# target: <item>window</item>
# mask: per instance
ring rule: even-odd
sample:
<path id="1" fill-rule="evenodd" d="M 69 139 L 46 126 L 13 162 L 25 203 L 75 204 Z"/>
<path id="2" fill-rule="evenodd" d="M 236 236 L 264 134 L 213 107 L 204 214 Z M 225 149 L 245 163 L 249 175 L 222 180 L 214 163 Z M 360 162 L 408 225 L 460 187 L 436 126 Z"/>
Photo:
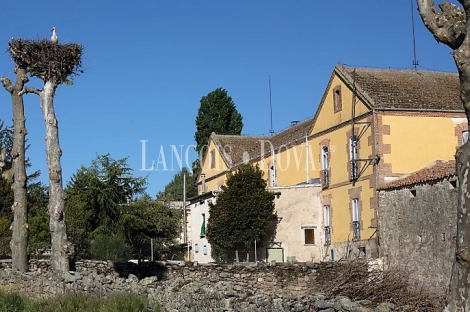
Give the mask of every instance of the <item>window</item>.
<path id="1" fill-rule="evenodd" d="M 364 247 L 359 247 L 358 250 L 359 258 L 365 258 L 366 256 L 366 248 Z"/>
<path id="2" fill-rule="evenodd" d="M 328 206 L 324 206 L 324 227 L 325 241 L 325 245 L 330 245 L 331 243 L 331 237 L 330 218 L 330 207 Z"/>
<path id="3" fill-rule="evenodd" d="M 334 109 L 334 113 L 336 113 L 342 110 L 342 102 L 341 89 L 341 85 L 337 85 L 333 90 Z"/>
<path id="4" fill-rule="evenodd" d="M 202 221 L 203 219 L 201 227 L 200 237 L 205 237 L 206 233 L 206 224 L 205 215 L 203 212 L 202 217 Z"/>
<path id="5" fill-rule="evenodd" d="M 356 135 L 352 135 L 350 138 L 350 142 L 349 146 L 350 146 L 349 150 L 350 156 L 350 176 L 351 180 L 356 180 L 358 177 L 358 139 Z"/>
<path id="6" fill-rule="evenodd" d="M 199 247 L 197 243 L 196 242 L 194 249 L 196 254 L 197 253 L 199 252 Z"/>
<path id="7" fill-rule="evenodd" d="M 355 198 L 356 199 L 352 199 L 352 221 L 353 239 L 355 240 L 359 240 L 360 238 L 360 218 L 359 213 L 360 209 L 359 204 L 359 199 Z"/>
<path id="8" fill-rule="evenodd" d="M 329 169 L 329 154 L 328 147 L 326 146 L 324 146 L 321 151 L 322 164 L 322 170 Z"/>
<path id="9" fill-rule="evenodd" d="M 274 160 L 274 158 L 272 158 L 271 165 L 269 169 L 270 177 L 270 186 L 272 187 L 276 186 L 276 170 Z"/>
<path id="10" fill-rule="evenodd" d="M 211 150 L 210 153 L 210 162 L 211 168 L 215 168 L 215 150 Z"/>
<path id="11" fill-rule="evenodd" d="M 329 185 L 329 151 L 327 146 L 323 146 L 321 150 L 321 157 L 322 177 L 322 186 L 323 188 L 327 188 Z"/>
<path id="12" fill-rule="evenodd" d="M 462 145 L 466 143 L 467 143 L 467 142 L 469 138 L 469 131 L 467 130 L 465 131 L 463 131 L 462 134 Z"/>
<path id="13" fill-rule="evenodd" d="M 324 206 L 324 223 L 325 227 L 329 227 L 330 225 L 330 207 L 328 206 Z"/>
<path id="14" fill-rule="evenodd" d="M 304 245 L 314 245 L 315 243 L 315 227 L 311 226 L 304 226 L 306 227 L 302 227 L 304 236 Z"/>
<path id="15" fill-rule="evenodd" d="M 205 245 L 203 245 L 203 254 L 206 255 L 207 255 L 207 246 Z"/>

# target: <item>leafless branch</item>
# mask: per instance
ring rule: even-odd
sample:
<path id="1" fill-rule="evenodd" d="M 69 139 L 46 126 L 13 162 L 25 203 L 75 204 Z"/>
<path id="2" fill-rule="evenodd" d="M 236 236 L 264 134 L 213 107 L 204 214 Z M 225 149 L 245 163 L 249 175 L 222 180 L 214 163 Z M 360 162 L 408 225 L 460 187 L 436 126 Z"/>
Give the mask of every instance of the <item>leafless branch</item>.
<path id="1" fill-rule="evenodd" d="M 14 88 L 12 84 L 11 80 L 5 77 L 1 77 L 0 80 L 3 85 L 3 86 L 7 91 L 11 93 L 12 91 L 13 93 Z"/>
<path id="2" fill-rule="evenodd" d="M 466 15 L 464 9 L 448 2 L 440 3 L 439 7 L 441 11 L 437 9 L 433 0 L 417 0 L 419 13 L 424 24 L 438 42 L 443 43 L 447 45 L 454 50 L 458 48 L 462 43 L 466 33 L 465 25 L 466 21 Z M 463 4 L 469 2 L 468 0 L 460 0 L 459 2 Z"/>
<path id="3" fill-rule="evenodd" d="M 28 93 L 33 93 L 39 95 L 40 95 L 41 92 L 42 91 L 35 88 L 29 87 L 27 87 L 25 88 L 18 93 L 19 96 L 21 96 Z"/>

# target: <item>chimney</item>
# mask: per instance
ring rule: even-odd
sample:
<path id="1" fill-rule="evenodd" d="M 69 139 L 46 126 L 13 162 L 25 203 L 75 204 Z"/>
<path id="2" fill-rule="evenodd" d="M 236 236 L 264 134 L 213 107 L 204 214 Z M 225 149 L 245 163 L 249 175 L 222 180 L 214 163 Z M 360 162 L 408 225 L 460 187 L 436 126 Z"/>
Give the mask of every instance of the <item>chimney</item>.
<path id="1" fill-rule="evenodd" d="M 297 125 L 299 122 L 298 120 L 293 120 L 295 121 L 291 121 L 291 126 Z"/>

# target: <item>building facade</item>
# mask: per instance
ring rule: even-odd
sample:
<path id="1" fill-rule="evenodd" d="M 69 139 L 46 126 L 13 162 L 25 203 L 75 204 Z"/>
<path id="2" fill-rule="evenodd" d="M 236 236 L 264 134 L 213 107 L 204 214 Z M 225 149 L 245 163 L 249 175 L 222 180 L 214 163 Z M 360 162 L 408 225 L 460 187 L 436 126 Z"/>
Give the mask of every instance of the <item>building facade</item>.
<path id="1" fill-rule="evenodd" d="M 335 260 L 359 257 L 379 257 L 378 232 L 378 185 L 392 181 L 406 174 L 416 171 L 437 159 L 445 161 L 453 159 L 456 149 L 468 135 L 467 122 L 460 99 L 458 74 L 428 71 L 354 68 L 337 65 L 333 71 L 314 116 L 272 136 L 230 136 L 213 134 L 209 141 L 207 154 L 202 163 L 202 173 L 198 182 L 200 193 L 218 189 L 225 183 L 226 173 L 235 170 L 242 162 L 259 166 L 263 171 L 269 187 L 286 187 L 304 183 L 321 183 L 321 191 L 318 195 L 320 204 L 315 211 L 302 211 L 307 218 L 315 214 L 322 214 L 320 232 L 327 234 L 326 249 L 319 257 Z"/>

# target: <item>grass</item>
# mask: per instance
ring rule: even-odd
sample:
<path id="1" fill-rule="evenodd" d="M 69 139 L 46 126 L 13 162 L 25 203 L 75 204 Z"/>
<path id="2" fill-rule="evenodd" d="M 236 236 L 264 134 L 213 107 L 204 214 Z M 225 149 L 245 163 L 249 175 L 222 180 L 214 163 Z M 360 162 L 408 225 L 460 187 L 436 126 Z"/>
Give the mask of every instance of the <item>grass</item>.
<path id="1" fill-rule="evenodd" d="M 0 291 L 0 312 L 80 312 L 84 311 L 103 312 L 119 312 L 123 311 L 130 312 L 161 312 L 159 307 L 149 308 L 146 298 L 133 294 L 123 293 L 119 294 L 115 294 L 106 298 L 102 298 L 98 296 L 74 292 L 70 292 L 52 299 L 44 300 L 31 300 L 14 293 L 6 293 Z"/>

